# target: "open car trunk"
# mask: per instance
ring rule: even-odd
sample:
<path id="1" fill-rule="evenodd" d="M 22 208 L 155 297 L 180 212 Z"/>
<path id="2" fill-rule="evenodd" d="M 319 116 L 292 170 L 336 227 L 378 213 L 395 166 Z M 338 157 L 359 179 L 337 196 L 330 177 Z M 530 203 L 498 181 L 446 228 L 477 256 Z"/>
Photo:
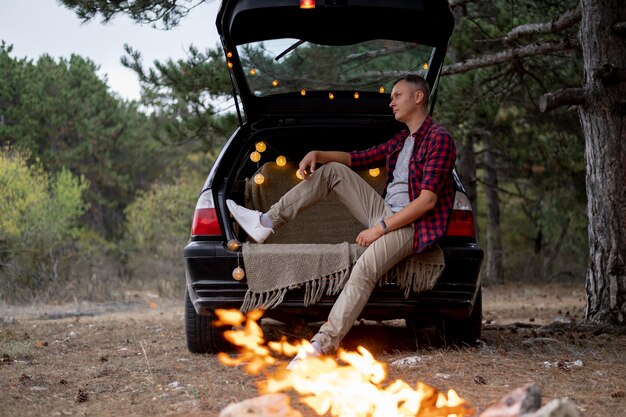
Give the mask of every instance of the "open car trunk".
<path id="1" fill-rule="evenodd" d="M 252 263 L 277 265 L 277 269 L 264 274 L 261 282 L 275 279 L 275 270 L 300 279 L 300 274 L 287 263 L 303 259 L 300 272 L 339 252 L 352 256 L 350 245 L 363 228 L 332 195 L 280 228 L 263 245 L 255 245 L 230 217 L 226 199 L 262 212 L 300 181 L 295 174 L 297 162 L 311 149 L 351 151 L 381 144 L 405 126 L 395 120 L 388 103 L 394 81 L 407 73 L 420 73 L 430 84 L 430 113 L 435 105 L 437 83 L 454 23 L 447 0 L 324 0 L 306 1 L 313 8 L 300 8 L 301 0 L 223 0 L 216 21 L 233 85 L 240 126 L 225 145 L 214 164 L 197 202 L 191 236 L 183 252 L 187 285 L 185 319 L 188 348 L 193 352 L 216 351 L 221 339 L 212 317 L 216 308 L 250 308 L 257 304 L 272 305 L 265 315 L 286 320 L 295 318 L 318 321 L 326 318 L 335 301 L 345 275 L 333 268 L 329 273 L 338 285 L 326 283 L 324 275 L 302 285 L 286 285 L 287 292 L 264 288 L 250 295 L 256 266 Z M 439 243 L 444 257 L 443 270 L 431 291 L 420 288 L 408 291 L 395 281 L 375 287 L 360 317 L 386 319 L 405 318 L 409 324 L 424 320 L 441 325 L 446 339 L 472 343 L 481 334 L 480 269 L 483 253 L 476 240 L 471 206 L 455 174 L 456 196 L 448 233 Z M 357 173 L 381 193 L 385 180 L 384 164 L 376 170 Z M 257 246 L 263 250 L 286 244 L 272 255 L 250 253 Z M 326 253 L 309 256 L 322 248 Z"/>

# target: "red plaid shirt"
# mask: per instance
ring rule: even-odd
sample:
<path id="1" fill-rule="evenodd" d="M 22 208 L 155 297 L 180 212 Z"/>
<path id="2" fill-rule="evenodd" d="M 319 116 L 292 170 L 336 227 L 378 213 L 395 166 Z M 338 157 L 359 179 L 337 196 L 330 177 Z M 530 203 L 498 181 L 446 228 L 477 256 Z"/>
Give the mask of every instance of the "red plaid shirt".
<path id="1" fill-rule="evenodd" d="M 453 204 L 455 191 L 452 173 L 456 159 L 456 148 L 451 134 L 445 129 L 437 124 L 428 116 L 415 134 L 415 144 L 413 154 L 409 162 L 409 198 L 411 202 L 418 197 L 423 189 L 430 190 L 438 196 L 435 208 L 414 221 L 415 233 L 413 247 L 416 253 L 422 252 L 445 234 Z M 386 186 L 391 183 L 399 154 L 409 134 L 409 130 L 403 130 L 394 136 L 387 142 L 362 151 L 355 151 L 351 153 L 351 167 L 356 168 L 365 168 L 379 166 L 385 160 L 387 177 Z"/>

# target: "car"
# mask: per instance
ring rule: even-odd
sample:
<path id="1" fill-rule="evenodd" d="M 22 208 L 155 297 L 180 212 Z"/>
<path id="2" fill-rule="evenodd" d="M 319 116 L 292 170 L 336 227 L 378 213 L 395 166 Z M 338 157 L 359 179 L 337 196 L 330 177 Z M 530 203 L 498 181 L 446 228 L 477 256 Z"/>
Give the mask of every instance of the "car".
<path id="1" fill-rule="evenodd" d="M 203 186 L 195 207 L 190 238 L 183 251 L 186 282 L 185 305 L 185 331 L 188 350 L 197 353 L 215 352 L 224 348 L 221 329 L 214 324 L 216 309 L 241 309 L 249 289 L 244 248 L 254 244 L 232 219 L 226 204 L 228 198 L 251 208 L 265 210 L 297 181 L 297 163 L 311 149 L 349 151 L 367 148 L 383 142 L 404 127 L 395 120 L 389 107 L 391 87 L 398 77 L 408 72 L 420 72 L 431 86 L 429 113 L 434 111 L 439 77 L 455 22 L 446 0 L 222 0 L 216 21 L 232 83 L 239 126 L 220 151 Z M 409 324 L 434 323 L 446 344 L 473 344 L 480 336 L 482 317 L 482 295 L 480 275 L 483 252 L 477 240 L 472 207 L 458 175 L 454 172 L 456 195 L 446 235 L 437 243 L 443 251 L 445 266 L 433 288 L 423 291 L 404 291 L 392 280 L 376 287 L 362 313 L 361 318 L 374 320 L 403 319 Z M 362 228 L 337 202 L 330 197 L 278 231 L 264 244 L 291 245 L 297 250 L 305 251 L 312 245 L 351 243 Z M 325 292 L 313 303 L 306 299 L 306 291 L 298 286 L 286 292 L 275 305 L 265 311 L 265 316 L 288 322 L 296 318 L 311 322 L 325 320 L 337 294 Z M 381 192 L 384 185 L 384 167 L 358 173 Z"/>

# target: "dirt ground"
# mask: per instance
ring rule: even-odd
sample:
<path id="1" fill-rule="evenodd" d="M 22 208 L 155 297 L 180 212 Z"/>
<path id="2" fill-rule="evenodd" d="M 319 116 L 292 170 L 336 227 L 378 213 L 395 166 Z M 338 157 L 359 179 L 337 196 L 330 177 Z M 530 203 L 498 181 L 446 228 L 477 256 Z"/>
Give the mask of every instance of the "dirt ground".
<path id="1" fill-rule="evenodd" d="M 241 368 L 228 368 L 218 362 L 215 355 L 194 355 L 187 351 L 184 338 L 182 301 L 154 297 L 124 304 L 75 304 L 62 306 L 14 307 L 0 306 L 0 416 L 217 416 L 226 405 L 256 396 L 256 383 L 261 377 L 247 376 Z M 484 287 L 483 339 L 476 348 L 442 348 L 429 344 L 429 329 L 417 333 L 404 327 L 402 321 L 383 323 L 362 322 L 346 339 L 344 347 L 351 349 L 362 343 L 380 360 L 389 364 L 403 358 L 416 357 L 414 366 L 389 366 L 389 383 L 399 377 L 412 385 L 421 380 L 441 390 L 454 389 L 480 412 L 512 390 L 531 382 L 540 385 L 544 403 L 556 398 L 570 398 L 584 417 L 624 417 L 626 406 L 626 332 L 622 329 L 587 327 L 578 323 L 585 305 L 583 285 L 548 284 L 540 285 L 522 284 Z M 283 335 L 309 337 L 316 327 L 287 328 L 280 323 L 264 320 L 263 327 L 269 339 Z M 295 407 L 308 416 L 315 415 L 290 394 Z"/>

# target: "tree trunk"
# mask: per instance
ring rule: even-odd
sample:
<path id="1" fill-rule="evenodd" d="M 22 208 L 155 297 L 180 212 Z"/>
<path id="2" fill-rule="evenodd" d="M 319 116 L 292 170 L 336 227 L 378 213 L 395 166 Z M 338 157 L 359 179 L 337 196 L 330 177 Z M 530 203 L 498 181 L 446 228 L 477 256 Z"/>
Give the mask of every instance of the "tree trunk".
<path id="1" fill-rule="evenodd" d="M 585 105 L 578 108 L 585 139 L 587 207 L 589 246 L 589 262 L 586 277 L 587 300 L 586 319 L 593 322 L 624 324 L 626 309 L 626 128 L 625 120 L 626 102 L 626 82 L 624 75 L 626 64 L 625 32 L 626 8 L 622 0 L 581 0 L 582 18 L 580 32 L 585 72 L 584 77 Z"/>
<path id="2" fill-rule="evenodd" d="M 503 266 L 499 202 L 497 168 L 493 150 L 493 142 L 490 137 L 486 141 L 486 149 L 484 155 L 486 192 L 487 208 L 487 264 L 486 281 L 494 283 L 503 283 Z"/>

